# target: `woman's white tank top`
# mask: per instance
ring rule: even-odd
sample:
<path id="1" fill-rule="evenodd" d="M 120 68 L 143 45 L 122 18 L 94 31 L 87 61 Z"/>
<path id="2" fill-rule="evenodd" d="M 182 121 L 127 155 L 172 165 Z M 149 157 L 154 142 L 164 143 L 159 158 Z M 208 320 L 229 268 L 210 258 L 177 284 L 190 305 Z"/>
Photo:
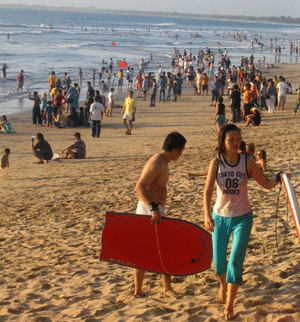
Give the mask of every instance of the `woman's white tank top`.
<path id="1" fill-rule="evenodd" d="M 244 215 L 251 211 L 251 207 L 248 199 L 247 186 L 248 177 L 247 172 L 247 159 L 245 155 L 239 153 L 239 159 L 236 165 L 232 166 L 228 165 L 224 158 L 222 161 L 218 160 L 217 180 L 217 199 L 215 205 L 213 209 L 216 214 L 220 216 L 227 217 L 236 217 Z"/>

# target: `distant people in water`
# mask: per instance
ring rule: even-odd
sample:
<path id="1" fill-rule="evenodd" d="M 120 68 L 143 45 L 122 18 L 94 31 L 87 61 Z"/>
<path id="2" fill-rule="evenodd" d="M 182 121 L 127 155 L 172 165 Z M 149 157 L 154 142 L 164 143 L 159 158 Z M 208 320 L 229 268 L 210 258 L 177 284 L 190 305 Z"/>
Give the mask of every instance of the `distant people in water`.
<path id="1" fill-rule="evenodd" d="M 24 82 L 24 72 L 22 69 L 18 75 L 17 80 L 17 92 L 21 91 L 23 90 Z"/>
<path id="2" fill-rule="evenodd" d="M 5 63 L 4 62 L 1 68 L 2 78 L 4 78 L 5 80 L 6 76 L 6 71 L 8 68 L 7 64 Z"/>

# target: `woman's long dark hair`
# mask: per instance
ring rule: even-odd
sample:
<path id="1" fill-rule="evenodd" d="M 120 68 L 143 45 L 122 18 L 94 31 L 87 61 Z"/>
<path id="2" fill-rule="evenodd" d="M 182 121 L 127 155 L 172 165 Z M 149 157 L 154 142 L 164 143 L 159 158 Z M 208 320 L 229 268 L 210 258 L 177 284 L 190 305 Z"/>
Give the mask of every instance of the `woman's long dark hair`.
<path id="1" fill-rule="evenodd" d="M 219 132 L 218 139 L 218 145 L 216 150 L 218 155 L 218 159 L 221 161 L 222 160 L 221 157 L 224 153 L 225 151 L 225 147 L 224 145 L 226 134 L 231 131 L 237 131 L 241 134 L 241 130 L 234 124 L 227 124 L 223 126 L 222 126 Z"/>

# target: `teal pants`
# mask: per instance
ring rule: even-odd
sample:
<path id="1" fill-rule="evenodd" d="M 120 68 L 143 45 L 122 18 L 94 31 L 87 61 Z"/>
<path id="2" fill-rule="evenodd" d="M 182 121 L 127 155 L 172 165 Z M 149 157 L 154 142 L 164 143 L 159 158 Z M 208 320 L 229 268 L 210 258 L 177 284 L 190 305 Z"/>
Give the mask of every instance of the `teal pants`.
<path id="1" fill-rule="evenodd" d="M 226 274 L 226 282 L 234 284 L 242 284 L 242 270 L 247 248 L 250 238 L 253 221 L 253 215 L 252 211 L 244 215 L 230 218 L 219 216 L 215 213 L 213 213 L 213 218 L 215 223 L 214 232 L 212 233 L 213 251 L 213 258 L 217 277 Z M 229 240 L 232 233 L 232 245 L 229 260 L 227 263 L 227 251 Z"/>

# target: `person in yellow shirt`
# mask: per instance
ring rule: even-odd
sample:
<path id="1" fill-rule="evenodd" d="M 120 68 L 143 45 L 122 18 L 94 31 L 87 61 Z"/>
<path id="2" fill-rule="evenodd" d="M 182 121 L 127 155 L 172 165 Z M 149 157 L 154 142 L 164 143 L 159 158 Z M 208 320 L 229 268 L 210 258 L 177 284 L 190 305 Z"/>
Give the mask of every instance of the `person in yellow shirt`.
<path id="1" fill-rule="evenodd" d="M 52 71 L 52 72 L 48 79 L 49 85 L 49 93 L 51 93 L 51 90 L 55 88 L 56 82 L 56 80 L 55 71 Z"/>
<path id="2" fill-rule="evenodd" d="M 129 91 L 128 96 L 125 100 L 124 105 L 122 112 L 123 118 L 123 123 L 127 131 L 124 133 L 127 135 L 131 135 L 132 127 L 133 124 L 132 123 L 135 119 L 136 106 L 137 107 L 136 101 L 133 97 L 133 91 Z M 129 121 L 129 125 L 127 124 L 127 120 Z"/>

